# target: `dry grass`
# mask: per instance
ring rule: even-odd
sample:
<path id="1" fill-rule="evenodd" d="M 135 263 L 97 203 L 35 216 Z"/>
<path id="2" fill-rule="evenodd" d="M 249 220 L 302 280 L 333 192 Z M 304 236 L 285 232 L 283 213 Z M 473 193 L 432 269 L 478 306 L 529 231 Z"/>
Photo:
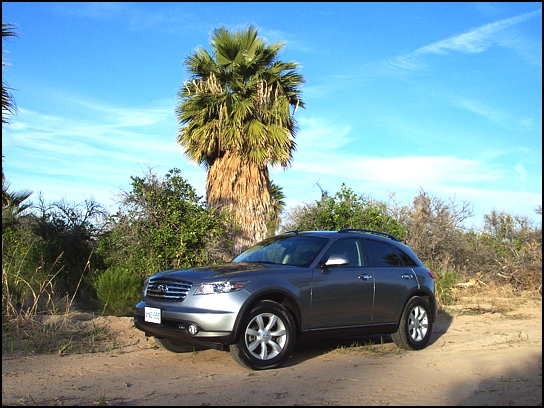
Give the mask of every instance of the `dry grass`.
<path id="1" fill-rule="evenodd" d="M 331 350 L 331 353 L 338 353 L 342 354 L 346 353 L 355 354 L 360 356 L 383 357 L 405 353 L 405 350 L 398 348 L 391 341 L 387 342 L 385 341 L 383 336 L 378 336 L 381 338 L 372 339 L 361 341 L 354 341 L 349 344 L 343 345 L 339 345 L 335 348 Z"/>
<path id="2" fill-rule="evenodd" d="M 2 353 L 22 352 L 26 354 L 37 353 L 57 353 L 61 356 L 65 353 L 80 353 L 110 350 L 113 346 L 108 343 L 108 335 L 103 325 L 96 325 L 92 315 L 73 311 L 74 296 L 61 298 L 54 296 L 53 283 L 56 273 L 39 284 L 32 284 L 23 279 L 18 272 L 10 276 L 9 272 L 3 269 L 2 277 L 3 285 L 2 308 Z M 26 288 L 25 302 L 21 302 L 20 297 L 10 292 L 9 288 L 13 286 L 13 282 Z"/>
<path id="3" fill-rule="evenodd" d="M 476 307 L 477 309 L 486 310 L 497 312 L 507 312 L 515 309 L 521 305 L 542 299 L 541 287 L 533 286 L 524 290 L 500 281 L 489 281 L 486 283 L 476 277 L 457 284 L 452 287 L 448 288 L 447 304 L 441 303 L 441 309 L 459 306 Z"/>
<path id="4" fill-rule="evenodd" d="M 53 315 L 20 316 L 3 323 L 2 332 L 2 353 L 22 352 L 26 354 L 39 353 L 49 354 L 54 353 L 61 355 L 68 353 L 74 354 L 107 351 L 116 347 L 116 341 L 111 339 L 104 324 L 97 324 L 97 320 L 91 314 L 75 312 Z"/>

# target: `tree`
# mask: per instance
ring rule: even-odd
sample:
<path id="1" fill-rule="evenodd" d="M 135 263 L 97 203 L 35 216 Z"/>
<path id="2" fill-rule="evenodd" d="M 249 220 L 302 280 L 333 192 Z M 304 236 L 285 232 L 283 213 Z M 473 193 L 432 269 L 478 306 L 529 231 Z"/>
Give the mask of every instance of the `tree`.
<path id="1" fill-rule="evenodd" d="M 11 218 L 29 208 L 29 205 L 22 205 L 22 202 L 28 199 L 33 192 L 27 189 L 19 192 L 9 192 L 10 183 L 5 178 L 4 170 L 2 165 L 2 211 L 3 225 L 6 217 Z M 9 116 L 17 113 L 17 110 L 14 98 L 10 92 L 12 90 L 4 79 L 2 79 L 2 124 L 5 125 L 9 124 Z M 11 37 L 17 36 L 18 34 L 13 25 L 9 23 L 2 23 L 2 40 L 7 40 Z M 2 66 L 9 66 L 8 62 L 2 59 Z M 2 156 L 3 161 L 4 156 Z"/>
<path id="2" fill-rule="evenodd" d="M 15 192 L 10 190 L 10 184 L 6 179 L 2 170 L 2 227 L 4 228 L 16 221 L 16 219 L 32 206 L 30 203 L 23 204 L 33 193 L 31 190 L 27 189 Z"/>
<path id="3" fill-rule="evenodd" d="M 281 215 L 285 208 L 285 196 L 281 187 L 278 185 L 272 182 L 270 189 L 271 201 L 270 216 L 268 220 L 268 236 L 273 236 L 280 226 L 281 219 Z"/>
<path id="4" fill-rule="evenodd" d="M 255 242 L 266 237 L 271 204 L 271 185 L 268 166 L 288 167 L 292 160 L 292 155 L 296 148 L 295 137 L 297 125 L 293 116 L 298 107 L 304 107 L 300 94 L 300 86 L 305 79 L 295 71 L 300 65 L 295 62 L 282 62 L 276 58 L 285 43 L 278 42 L 267 45 L 259 37 L 255 27 L 251 26 L 243 31 L 231 33 L 224 28 L 214 30 L 211 39 L 213 57 L 201 46 L 184 61 L 191 76 L 184 84 L 178 95 L 181 101 L 176 110 L 181 127 L 177 140 L 184 149 L 186 157 L 207 169 L 206 201 L 209 208 L 231 211 L 240 229 L 233 238 L 234 254 L 239 252 Z"/>
<path id="5" fill-rule="evenodd" d="M 10 91 L 14 89 L 9 87 L 6 81 L 2 78 L 2 124 L 9 124 L 9 116 L 15 114 L 17 111 L 16 105 L 13 97 Z M 10 38 L 18 35 L 13 25 L 9 23 L 2 23 L 2 40 L 6 40 Z M 2 58 L 2 66 L 9 66 L 9 64 Z"/>

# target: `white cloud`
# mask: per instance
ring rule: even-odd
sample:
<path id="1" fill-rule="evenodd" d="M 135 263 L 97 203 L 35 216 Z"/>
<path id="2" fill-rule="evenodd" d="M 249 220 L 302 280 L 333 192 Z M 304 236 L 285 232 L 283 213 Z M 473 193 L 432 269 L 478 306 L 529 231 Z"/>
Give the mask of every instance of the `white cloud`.
<path id="1" fill-rule="evenodd" d="M 313 153 L 304 157 L 300 157 L 293 165 L 291 169 L 310 174 L 330 175 L 346 181 L 364 182 L 369 185 L 409 188 L 417 188 L 423 185 L 433 188 L 450 184 L 491 182 L 504 176 L 500 172 L 489 167 L 483 162 L 449 156 L 380 158 L 328 153 Z"/>
<path id="2" fill-rule="evenodd" d="M 184 157 L 181 148 L 175 140 L 177 126 L 173 110 L 168 101 L 153 102 L 149 107 L 121 108 L 86 102 L 74 98 L 69 105 L 76 111 L 72 116 L 62 117 L 21 108 L 16 122 L 3 132 L 2 143 L 6 176 L 12 185 L 32 189 L 36 194 L 42 190 L 47 201 L 56 201 L 65 196 L 69 196 L 80 202 L 91 196 L 105 203 L 113 197 L 112 192 L 119 191 L 119 186 L 129 186 L 131 176 L 143 174 L 145 168 L 150 167 L 162 173 L 175 167 L 188 169 L 188 173 L 195 177 L 199 174 Z"/>
<path id="3" fill-rule="evenodd" d="M 495 123 L 500 124 L 504 123 L 508 115 L 504 112 L 498 109 L 487 106 L 483 102 L 467 99 L 454 102 L 454 105 L 460 107 L 469 111 L 490 121 Z"/>
<path id="4" fill-rule="evenodd" d="M 312 150 L 317 150 L 321 151 L 325 150 L 338 149 L 344 146 L 353 140 L 347 137 L 347 136 L 350 131 L 350 127 L 344 124 L 338 124 L 332 125 L 328 123 L 330 121 L 319 118 L 304 118 L 304 117 L 298 120 L 299 126 L 304 129 L 297 134 L 297 145 L 308 147 Z"/>
<path id="5" fill-rule="evenodd" d="M 519 37 L 515 37 L 503 34 L 504 30 L 512 26 L 542 15 L 542 9 L 485 25 L 462 34 L 451 37 L 417 49 L 410 54 L 396 57 L 388 62 L 389 70 L 395 71 L 399 70 L 414 71 L 424 69 L 425 65 L 421 59 L 422 56 L 430 54 L 445 55 L 451 52 L 469 53 L 479 53 L 483 52 L 491 46 L 497 45 L 514 49 L 522 54 L 526 54 L 526 46 L 521 42 Z M 387 72 L 387 67 L 382 66 Z"/>
<path id="6" fill-rule="evenodd" d="M 451 51 L 458 51 L 464 53 L 478 53 L 486 50 L 490 46 L 498 43 L 497 39 L 493 36 L 497 33 L 509 27 L 519 23 L 536 17 L 542 14 L 542 9 L 538 10 L 488 24 L 463 34 L 455 36 L 418 49 L 413 54 L 426 54 L 430 53 L 437 54 L 445 54 Z"/>

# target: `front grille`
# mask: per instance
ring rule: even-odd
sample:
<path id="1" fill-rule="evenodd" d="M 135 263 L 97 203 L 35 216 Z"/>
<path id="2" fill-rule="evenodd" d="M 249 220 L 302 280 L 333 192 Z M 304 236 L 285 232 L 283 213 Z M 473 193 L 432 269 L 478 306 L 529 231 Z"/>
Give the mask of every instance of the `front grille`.
<path id="1" fill-rule="evenodd" d="M 160 277 L 158 278 L 150 278 L 147 288 L 146 297 L 152 300 L 162 301 L 179 302 L 183 301 L 192 285 L 192 283 L 190 282 L 169 278 Z"/>

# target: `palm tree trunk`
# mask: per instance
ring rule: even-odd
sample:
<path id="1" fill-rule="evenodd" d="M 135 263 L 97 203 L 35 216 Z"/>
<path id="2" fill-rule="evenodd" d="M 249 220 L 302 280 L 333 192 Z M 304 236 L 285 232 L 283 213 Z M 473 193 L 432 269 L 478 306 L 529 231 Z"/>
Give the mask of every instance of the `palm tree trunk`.
<path id="1" fill-rule="evenodd" d="M 233 257 L 250 246 L 266 237 L 267 233 L 267 223 L 270 207 L 270 180 L 267 166 L 259 166 L 250 162 L 243 162 L 236 155 L 226 152 L 224 156 L 217 158 L 209 169 L 206 182 L 207 204 L 209 208 L 226 209 L 231 211 L 240 230 L 236 232 L 233 238 Z"/>

